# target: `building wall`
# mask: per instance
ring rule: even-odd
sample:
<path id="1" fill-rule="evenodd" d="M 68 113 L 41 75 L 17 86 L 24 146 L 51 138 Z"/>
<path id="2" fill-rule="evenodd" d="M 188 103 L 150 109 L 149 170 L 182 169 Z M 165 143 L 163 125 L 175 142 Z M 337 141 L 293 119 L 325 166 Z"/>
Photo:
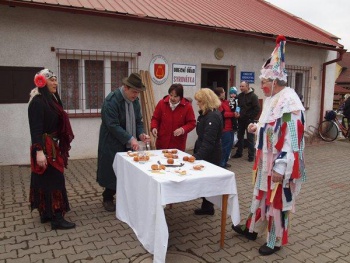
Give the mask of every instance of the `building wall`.
<path id="1" fill-rule="evenodd" d="M 162 25 L 108 18 L 16 7 L 12 8 L 0 5 L 0 31 L 3 37 L 0 38 L 0 66 L 9 66 L 48 67 L 57 73 L 57 58 L 55 52 L 51 52 L 51 47 L 62 48 L 127 52 L 142 52 L 138 65 L 140 70 L 148 70 L 150 62 L 153 56 L 159 54 L 164 56 L 169 64 L 169 77 L 163 85 L 153 85 L 156 103 L 166 94 L 171 82 L 171 63 L 192 64 L 197 66 L 196 86 L 190 87 L 185 87 L 185 97 L 194 97 L 195 92 L 200 88 L 201 80 L 200 71 L 202 64 L 228 67 L 232 65 L 236 66 L 236 85 L 238 86 L 241 71 L 254 71 L 256 77 L 253 85 L 259 98 L 264 98 L 259 85 L 260 68 L 269 56 L 276 44 L 272 41 L 243 37 Z M 30 142 L 29 127 L 27 117 L 27 104 L 0 104 L 0 121 L 2 128 L 0 135 L 0 165 L 17 164 L 29 164 L 29 148 Z M 314 125 L 318 122 L 322 63 L 336 57 L 336 53 L 307 47 L 287 45 L 286 52 L 287 65 L 309 66 L 313 68 L 312 75 L 312 89 L 310 109 L 306 113 L 307 125 Z M 95 158 L 97 154 L 97 149 L 100 118 L 75 118 L 70 120 L 76 137 L 72 145 L 71 158 Z M 327 84 L 326 108 L 330 108 L 333 100 L 333 93 L 335 65 L 327 66 Z M 187 144 L 188 149 L 192 149 L 196 138 L 195 130 L 190 133 Z M 217 60 L 214 55 L 214 50 L 219 47 L 224 50 L 224 56 L 221 60 Z M 193 105 L 197 115 L 198 108 L 194 100 Z"/>

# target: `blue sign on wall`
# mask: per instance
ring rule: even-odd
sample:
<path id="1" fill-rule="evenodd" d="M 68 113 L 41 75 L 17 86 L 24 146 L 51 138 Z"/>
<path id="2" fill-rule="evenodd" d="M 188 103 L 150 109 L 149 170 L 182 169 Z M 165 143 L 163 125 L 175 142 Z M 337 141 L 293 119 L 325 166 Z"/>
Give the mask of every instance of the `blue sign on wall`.
<path id="1" fill-rule="evenodd" d="M 240 78 L 241 82 L 243 81 L 247 81 L 249 83 L 254 83 L 255 81 L 255 72 L 241 72 L 241 74 Z"/>

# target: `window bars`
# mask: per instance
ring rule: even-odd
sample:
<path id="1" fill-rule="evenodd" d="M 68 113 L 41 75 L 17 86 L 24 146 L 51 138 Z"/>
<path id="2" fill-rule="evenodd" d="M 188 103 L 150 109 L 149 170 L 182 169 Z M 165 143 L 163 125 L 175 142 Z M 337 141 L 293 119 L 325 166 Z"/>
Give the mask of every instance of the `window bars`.
<path id="1" fill-rule="evenodd" d="M 58 71 L 57 69 L 60 95 L 65 109 L 69 114 L 70 117 L 94 117 L 99 116 L 104 99 L 110 92 L 122 86 L 122 79 L 133 72 L 138 72 L 138 58 L 142 53 L 108 51 L 84 50 L 56 48 L 55 50 L 58 58 Z"/>
<path id="2" fill-rule="evenodd" d="M 311 84 L 312 68 L 310 67 L 297 66 L 287 65 L 286 68 L 288 76 L 287 79 L 287 86 L 294 88 L 296 92 L 299 96 L 304 105 L 305 109 L 309 109 L 310 105 L 311 89 Z"/>

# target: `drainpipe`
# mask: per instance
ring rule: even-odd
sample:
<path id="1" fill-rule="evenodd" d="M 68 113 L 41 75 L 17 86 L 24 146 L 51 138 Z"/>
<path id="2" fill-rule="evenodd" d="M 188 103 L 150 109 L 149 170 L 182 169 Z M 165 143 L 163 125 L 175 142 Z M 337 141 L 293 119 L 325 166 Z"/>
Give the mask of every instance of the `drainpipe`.
<path id="1" fill-rule="evenodd" d="M 323 120 L 324 114 L 324 107 L 325 89 L 326 71 L 326 66 L 331 64 L 342 60 L 343 55 L 346 51 L 346 49 L 340 49 L 342 50 L 337 50 L 338 56 L 339 57 L 335 59 L 324 63 L 323 62 L 322 79 L 322 83 L 321 98 L 320 113 L 319 122 L 320 124 Z"/>

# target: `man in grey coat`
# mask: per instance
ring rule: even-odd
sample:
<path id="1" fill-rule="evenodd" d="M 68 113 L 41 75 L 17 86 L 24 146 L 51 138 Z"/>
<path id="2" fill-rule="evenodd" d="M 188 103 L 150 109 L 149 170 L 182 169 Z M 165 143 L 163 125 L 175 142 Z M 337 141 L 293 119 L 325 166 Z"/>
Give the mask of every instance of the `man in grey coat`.
<path id="1" fill-rule="evenodd" d="M 146 89 L 142 82 L 140 75 L 136 73 L 132 73 L 129 77 L 123 79 L 123 86 L 113 91 L 106 97 L 102 107 L 101 114 L 102 121 L 100 129 L 98 150 L 97 179 L 98 184 L 105 188 L 103 195 L 103 205 L 106 211 L 112 212 L 115 211 L 114 196 L 116 193 L 116 177 L 112 167 L 115 156 L 117 152 L 124 152 L 130 150 L 138 150 L 139 146 L 137 138 L 146 143 L 150 141 L 150 137 L 144 133 L 141 110 L 138 95 Z"/>

